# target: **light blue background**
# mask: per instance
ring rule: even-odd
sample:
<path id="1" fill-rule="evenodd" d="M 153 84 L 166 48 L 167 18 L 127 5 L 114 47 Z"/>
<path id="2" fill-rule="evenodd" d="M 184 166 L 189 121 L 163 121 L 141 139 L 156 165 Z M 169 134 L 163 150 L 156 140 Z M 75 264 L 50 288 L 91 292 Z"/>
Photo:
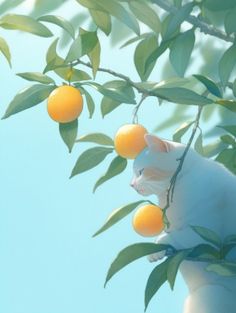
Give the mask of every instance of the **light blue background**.
<path id="1" fill-rule="evenodd" d="M 144 241 L 153 241 L 153 239 L 144 239 L 136 234 L 132 229 L 130 216 L 106 232 L 95 238 L 91 236 L 104 222 L 109 213 L 120 206 L 142 198 L 128 186 L 132 176 L 132 161 L 126 172 L 100 187 L 95 194 L 92 194 L 93 185 L 104 172 L 113 156 L 108 156 L 107 161 L 90 171 L 69 180 L 70 173 L 79 155 L 83 151 L 93 145 L 78 143 L 70 156 L 59 135 L 58 125 L 49 118 L 46 111 L 46 102 L 35 107 L 0 122 L 1 161 L 0 166 L 1 205 L 0 214 L 0 313 L 7 313 L 110 313 L 131 312 L 142 313 L 144 309 L 144 290 L 148 276 L 156 264 L 151 264 L 144 258 L 130 265 L 112 279 L 104 290 L 103 286 L 106 274 L 110 264 L 118 252 L 129 244 Z M 0 112 L 2 116 L 7 106 L 17 91 L 30 84 L 13 74 L 28 71 L 41 71 L 45 65 L 44 55 L 53 38 L 48 39 L 3 30 L 2 35 L 6 38 L 11 48 L 14 68 L 10 70 L 4 58 L 0 56 L 1 72 L 0 80 L 1 88 L 1 103 Z M 99 131 L 103 132 L 113 137 L 118 127 L 123 124 L 131 122 L 133 106 L 123 105 L 103 120 L 100 113 L 100 95 L 92 91 L 96 104 L 96 113 L 92 120 L 88 120 L 88 113 L 85 108 L 79 122 L 79 135 Z M 178 275 L 175 289 L 173 293 L 167 284 L 160 289 L 148 308 L 149 313 L 181 312 L 187 291 L 182 278 Z M 139 80 L 132 62 L 133 48 L 111 50 L 106 38 L 102 35 L 102 66 L 126 74 L 134 80 Z M 170 115 L 173 105 L 168 103 L 160 107 L 155 98 L 148 98 L 140 112 L 140 122 L 151 131 Z M 69 17 L 77 6 L 76 4 L 59 9 L 58 14 Z M 100 73 L 97 78 L 98 82 L 115 79 Z M 154 81 L 159 79 L 160 71 L 158 67 L 151 77 Z M 160 135 L 170 139 L 173 129 L 167 132 L 161 132 Z M 50 26 L 54 33 L 60 34 L 58 28 Z"/>

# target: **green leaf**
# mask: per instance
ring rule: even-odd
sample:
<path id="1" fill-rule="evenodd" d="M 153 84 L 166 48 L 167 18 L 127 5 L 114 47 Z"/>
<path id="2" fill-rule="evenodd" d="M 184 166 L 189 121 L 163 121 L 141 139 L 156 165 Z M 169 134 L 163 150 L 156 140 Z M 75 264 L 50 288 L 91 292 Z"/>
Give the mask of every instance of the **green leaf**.
<path id="1" fill-rule="evenodd" d="M 221 257 L 221 258 L 225 259 L 226 257 L 230 252 L 230 251 L 236 247 L 236 243 L 232 243 L 225 245 L 225 243 L 221 249 L 220 253 Z"/>
<path id="2" fill-rule="evenodd" d="M 200 226 L 191 226 L 192 229 L 201 237 L 205 240 L 209 242 L 218 247 L 222 246 L 221 245 L 221 240 L 219 236 L 213 231 L 207 228 Z"/>
<path id="3" fill-rule="evenodd" d="M 108 36 L 110 34 L 112 25 L 111 24 L 111 19 L 110 15 L 105 12 L 98 10 L 90 9 L 89 11 L 91 16 L 92 16 L 94 22 L 98 27 L 99 28 Z"/>
<path id="4" fill-rule="evenodd" d="M 101 163 L 105 158 L 107 155 L 113 152 L 113 148 L 103 147 L 94 147 L 87 150 L 80 155 L 72 171 L 70 178 L 74 177 L 74 176 L 89 170 L 94 167 Z"/>
<path id="5" fill-rule="evenodd" d="M 188 3 L 183 6 L 173 15 L 168 24 L 167 27 L 166 31 L 164 35 L 164 40 L 170 39 L 176 30 L 186 19 L 190 14 L 195 4 L 193 2 L 189 2 L 191 3 Z"/>
<path id="6" fill-rule="evenodd" d="M 232 100 L 229 100 L 221 99 L 214 102 L 216 103 L 223 106 L 225 108 L 231 111 L 236 113 L 236 101 Z"/>
<path id="7" fill-rule="evenodd" d="M 192 90 L 180 87 L 166 88 L 156 87 L 151 90 L 152 94 L 165 100 L 172 102 L 181 104 L 196 105 L 206 105 L 214 102 L 213 101 L 213 100 L 198 94 L 193 91 Z"/>
<path id="8" fill-rule="evenodd" d="M 196 140 L 194 145 L 194 149 L 200 154 L 203 156 L 204 156 L 203 142 L 202 133 L 200 133 Z"/>
<path id="9" fill-rule="evenodd" d="M 161 28 L 161 23 L 159 17 L 156 13 L 146 2 L 142 0 L 143 1 L 138 0 L 140 1 L 129 1 L 129 7 L 136 17 L 142 22 L 151 28 L 154 32 L 159 33 Z"/>
<path id="10" fill-rule="evenodd" d="M 68 21 L 64 18 L 60 16 L 50 15 L 44 15 L 46 16 L 42 16 L 36 20 L 41 21 L 48 22 L 56 25 L 60 27 L 70 34 L 70 35 L 74 40 L 75 35 L 75 31 L 73 25 Z"/>
<path id="11" fill-rule="evenodd" d="M 136 69 L 142 81 L 146 81 L 151 73 L 155 65 L 156 60 L 149 64 L 149 65 L 146 69 L 146 62 L 147 60 L 153 52 L 157 49 L 158 45 L 158 43 L 156 35 L 151 35 L 145 39 L 140 42 L 137 46 L 135 50 L 134 57 L 134 61 Z"/>
<path id="12" fill-rule="evenodd" d="M 178 252 L 173 256 L 169 258 L 169 261 L 167 271 L 167 279 L 169 283 L 172 290 L 174 289 L 174 286 L 178 270 L 181 263 L 190 253 L 193 250 L 191 249 L 187 249 Z"/>
<path id="13" fill-rule="evenodd" d="M 11 63 L 11 55 L 9 47 L 7 43 L 4 38 L 0 37 L 0 50 L 7 60 L 8 62 L 10 67 L 12 66 Z"/>
<path id="14" fill-rule="evenodd" d="M 50 86 L 39 84 L 35 84 L 20 91 L 14 98 L 9 105 L 2 119 L 8 118 L 10 116 L 17 113 L 32 107 L 40 103 L 47 98 L 50 94 L 56 87 L 57 86 Z"/>
<path id="15" fill-rule="evenodd" d="M 227 125 L 223 126 L 218 126 L 218 127 L 223 129 L 234 136 L 235 138 L 236 136 L 236 125 Z"/>
<path id="16" fill-rule="evenodd" d="M 147 32 L 149 33 L 145 33 L 139 36 L 136 36 L 128 40 L 123 44 L 121 45 L 120 49 L 125 47 L 136 42 L 146 38 L 150 36 L 153 33 Z"/>
<path id="17" fill-rule="evenodd" d="M 69 150 L 69 153 L 71 153 L 73 147 L 76 139 L 78 128 L 78 119 L 68 123 L 59 123 L 59 131 L 62 139 L 67 146 Z"/>
<path id="18" fill-rule="evenodd" d="M 226 33 L 229 35 L 235 32 L 236 32 L 236 26 L 235 22 L 236 16 L 236 9 L 234 9 L 227 12 L 227 13 L 224 20 L 224 24 Z"/>
<path id="19" fill-rule="evenodd" d="M 0 18 L 0 27 L 7 29 L 14 30 L 18 30 L 31 33 L 42 37 L 49 37 L 53 36 L 52 32 L 45 26 L 39 22 L 28 16 L 16 14 L 9 14 Z"/>
<path id="20" fill-rule="evenodd" d="M 119 156 L 116 156 L 112 161 L 107 170 L 106 173 L 99 178 L 94 187 L 93 192 L 95 192 L 98 187 L 105 182 L 110 179 L 124 171 L 127 165 L 127 160 Z"/>
<path id="21" fill-rule="evenodd" d="M 83 91 L 85 95 L 87 105 L 89 113 L 89 118 L 92 118 L 93 115 L 95 110 L 95 104 L 92 97 L 91 96 L 84 88 Z"/>
<path id="22" fill-rule="evenodd" d="M 159 244 L 151 243 L 137 243 L 127 247 L 121 251 L 120 252 L 112 263 L 108 271 L 107 278 L 106 276 L 105 286 L 109 280 L 119 271 L 132 262 L 140 258 L 151 254 L 157 252 L 165 250 L 170 247 L 172 246 Z"/>
<path id="23" fill-rule="evenodd" d="M 102 86 L 94 82 L 87 82 L 83 84 L 86 85 L 88 85 L 94 88 L 99 92 L 105 96 L 110 98 L 121 103 L 136 104 L 136 102 L 133 96 L 134 95 L 128 94 L 126 91 L 128 90 L 124 90 L 119 86 L 117 84 L 117 87 L 108 87 L 107 83 Z M 123 86 L 128 85 L 127 83 L 122 81 L 123 82 L 119 84 L 123 84 Z M 108 82 L 111 83 L 112 85 L 112 82 Z"/>
<path id="24" fill-rule="evenodd" d="M 182 137 L 194 123 L 194 121 L 189 121 L 191 122 L 185 122 L 174 132 L 173 137 L 173 141 L 177 142 L 181 142 L 181 139 Z"/>
<path id="25" fill-rule="evenodd" d="M 107 97 L 103 97 L 101 104 L 101 111 L 103 119 L 107 114 L 108 114 L 117 108 L 117 107 L 121 105 L 121 102 L 119 102 L 110 98 Z"/>
<path id="26" fill-rule="evenodd" d="M 236 174 L 236 149 L 234 148 L 232 149 L 226 149 L 220 152 L 218 156 L 217 156 L 215 160 L 218 162 L 222 163 L 225 167 L 233 173 Z"/>
<path id="27" fill-rule="evenodd" d="M 99 10 L 103 9 L 101 8 L 103 7 L 99 6 L 99 3 L 93 0 L 76 0 L 79 4 L 89 9 Z"/>
<path id="28" fill-rule="evenodd" d="M 167 280 L 167 272 L 170 260 L 170 258 L 167 259 L 159 265 L 155 267 L 153 271 L 151 273 L 148 279 L 145 290 L 145 312 L 147 308 L 150 301 L 159 289 Z"/>
<path id="29" fill-rule="evenodd" d="M 198 80 L 206 87 L 209 92 L 217 97 L 222 97 L 222 95 L 221 91 L 215 82 L 209 78 L 205 76 L 196 74 L 195 73 L 194 77 Z"/>
<path id="30" fill-rule="evenodd" d="M 10 0 L 4 0 L 6 1 L 1 1 L 0 8 L 0 15 L 4 14 L 4 13 L 10 9 L 14 8 L 21 4 L 21 3 L 25 1 L 26 0 L 14 0 L 8 1 Z"/>
<path id="31" fill-rule="evenodd" d="M 217 250 L 212 246 L 208 244 L 200 244 L 196 246 L 192 249 L 192 250 L 189 255 L 190 258 L 193 258 L 197 260 L 198 258 L 202 259 L 201 258 L 212 260 L 218 259 L 220 256 L 219 251 Z"/>
<path id="32" fill-rule="evenodd" d="M 232 262 L 226 262 L 222 263 L 209 264 L 206 268 L 207 271 L 216 273 L 217 274 L 222 276 L 229 277 L 236 276 L 236 263 Z"/>
<path id="33" fill-rule="evenodd" d="M 18 73 L 15 75 L 19 76 L 24 79 L 30 81 L 34 81 L 39 82 L 43 84 L 55 84 L 55 81 L 50 77 L 39 72 L 25 72 L 23 73 Z"/>
<path id="34" fill-rule="evenodd" d="M 212 11 L 221 11 L 234 8 L 236 4 L 235 1 L 236 0 L 223 0 L 225 1 L 219 0 L 207 0 L 203 1 L 203 6 Z"/>
<path id="35" fill-rule="evenodd" d="M 170 61 L 175 70 L 179 76 L 184 76 L 186 70 L 194 47 L 195 39 L 195 35 L 194 30 L 190 30 L 185 32 L 178 35 L 173 41 L 170 47 L 170 56 L 169 54 Z"/>
<path id="36" fill-rule="evenodd" d="M 84 55 L 88 54 L 89 53 L 94 49 L 97 44 L 98 40 L 96 32 L 87 32 L 87 31 L 79 35 L 79 37 L 74 40 L 72 44 L 66 57 L 66 63 L 71 62 L 78 59 Z"/>
<path id="37" fill-rule="evenodd" d="M 111 227 L 129 214 L 139 205 L 148 201 L 142 200 L 140 201 L 134 202 L 119 208 L 114 210 L 113 211 L 109 216 L 106 221 L 105 224 L 92 236 L 94 237 Z"/>
<path id="38" fill-rule="evenodd" d="M 171 40 L 162 41 L 159 47 L 158 47 L 146 58 L 145 67 L 144 65 L 145 71 L 146 73 L 148 69 L 151 65 L 152 63 L 157 61 L 157 60 L 169 47 L 173 39 L 169 39 Z"/>
<path id="39" fill-rule="evenodd" d="M 233 44 L 230 48 L 225 51 L 219 62 L 219 75 L 224 88 L 227 84 L 234 67 L 236 63 L 236 60 L 235 56 L 236 52 L 236 44 Z"/>
<path id="40" fill-rule="evenodd" d="M 220 137 L 221 141 L 226 144 L 229 145 L 233 145 L 231 146 L 236 147 L 236 143 L 235 138 L 229 135 L 224 135 Z"/>
<path id="41" fill-rule="evenodd" d="M 224 240 L 224 244 L 236 243 L 236 235 L 228 235 Z"/>
<path id="42" fill-rule="evenodd" d="M 139 25 L 138 23 L 123 6 L 116 1 L 114 0 L 94 0 L 94 2 L 100 6 L 105 12 L 107 12 L 115 17 L 139 35 L 140 33 Z"/>
<path id="43" fill-rule="evenodd" d="M 91 142 L 96 143 L 102 145 L 110 146 L 114 146 L 114 143 L 112 139 L 108 136 L 102 133 L 91 133 L 86 135 L 85 135 L 79 138 L 76 142 Z"/>
<path id="44" fill-rule="evenodd" d="M 95 78 L 100 64 L 100 62 L 101 46 L 99 41 L 98 36 L 97 39 L 97 43 L 93 49 L 89 54 L 88 52 L 88 56 L 92 65 L 93 76 L 95 80 Z M 97 34 L 95 35 L 97 36 Z"/>

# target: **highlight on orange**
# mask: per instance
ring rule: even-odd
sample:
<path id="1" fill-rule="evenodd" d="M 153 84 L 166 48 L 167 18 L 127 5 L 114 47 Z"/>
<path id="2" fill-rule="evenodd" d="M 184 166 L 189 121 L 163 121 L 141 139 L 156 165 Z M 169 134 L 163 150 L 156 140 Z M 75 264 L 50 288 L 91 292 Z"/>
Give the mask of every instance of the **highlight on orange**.
<path id="1" fill-rule="evenodd" d="M 125 124 L 119 128 L 115 135 L 114 141 L 115 149 L 118 154 L 124 158 L 131 159 L 135 159 L 136 157 L 146 146 L 147 145 L 144 138 L 144 135 L 148 133 L 148 132 L 145 127 L 139 124 Z"/>
<path id="2" fill-rule="evenodd" d="M 83 99 L 80 91 L 76 88 L 72 86 L 66 85 L 58 87 L 52 91 L 48 98 L 47 107 L 48 113 L 51 118 L 55 121 L 61 123 L 67 123 L 72 121 L 78 118 L 81 113 L 83 109 Z"/>
<path id="3" fill-rule="evenodd" d="M 142 236 L 146 237 L 150 237 L 155 236 L 161 233 L 164 228 L 163 215 L 162 209 L 158 206 L 150 204 L 148 204 L 138 208 L 133 217 L 133 227 L 136 232 Z"/>

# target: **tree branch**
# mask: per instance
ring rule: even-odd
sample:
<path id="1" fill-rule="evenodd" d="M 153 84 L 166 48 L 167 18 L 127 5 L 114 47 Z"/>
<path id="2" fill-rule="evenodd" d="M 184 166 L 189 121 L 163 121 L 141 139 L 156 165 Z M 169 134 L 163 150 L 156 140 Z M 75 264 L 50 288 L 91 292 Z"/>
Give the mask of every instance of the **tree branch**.
<path id="1" fill-rule="evenodd" d="M 205 22 L 200 20 L 200 19 L 193 15 L 189 15 L 186 19 L 187 22 L 200 29 L 200 31 L 204 33 L 218 38 L 225 41 L 230 42 L 234 42 L 234 38 L 232 36 L 228 36 L 227 34 L 220 30 L 210 25 Z M 177 8 L 169 3 L 165 0 L 151 0 L 151 1 L 164 10 L 170 13 L 175 14 L 178 12 L 178 8 Z"/>
<path id="2" fill-rule="evenodd" d="M 98 70 L 100 72 L 104 72 L 109 74 L 115 77 L 121 78 L 122 79 L 126 81 L 139 92 L 143 94 L 146 93 L 148 93 L 146 89 L 141 88 L 137 86 L 138 85 L 127 76 L 109 69 L 99 67 Z M 81 64 L 92 69 L 92 64 L 88 62 L 85 62 L 79 59 L 73 63 L 73 66 L 75 66 L 79 64 Z"/>
<path id="3" fill-rule="evenodd" d="M 167 201 L 166 200 L 166 205 L 163 210 L 163 213 L 164 219 L 167 229 L 170 227 L 170 224 L 167 218 L 166 213 L 167 209 L 169 208 L 170 204 L 173 200 L 173 197 L 175 185 L 178 175 L 182 169 L 185 158 L 189 150 L 195 135 L 199 126 L 199 123 L 201 114 L 203 107 L 204 106 L 198 106 L 198 111 L 194 124 L 191 135 L 189 139 L 183 154 L 178 160 L 179 162 L 178 166 L 175 172 L 170 181 L 170 185 L 168 189 L 167 188 L 167 193 L 166 197 Z"/>

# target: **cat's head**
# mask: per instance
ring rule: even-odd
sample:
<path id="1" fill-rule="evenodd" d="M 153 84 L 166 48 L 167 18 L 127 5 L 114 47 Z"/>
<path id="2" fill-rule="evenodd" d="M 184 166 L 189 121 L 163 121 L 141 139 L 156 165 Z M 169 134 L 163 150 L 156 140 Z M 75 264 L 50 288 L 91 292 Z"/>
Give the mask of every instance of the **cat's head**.
<path id="1" fill-rule="evenodd" d="M 155 136 L 150 134 L 146 134 L 144 138 L 148 146 L 138 155 L 134 161 L 133 168 L 134 172 L 134 176 L 131 182 L 131 186 L 139 193 L 144 196 L 155 194 L 159 195 L 166 191 L 170 183 L 170 180 L 176 170 L 179 163 L 179 159 L 182 155 L 185 149 L 185 145 L 171 141 L 163 140 Z M 186 158 L 184 163 L 191 161 L 194 156 L 190 156 L 195 152 L 190 150 L 188 156 Z"/>

